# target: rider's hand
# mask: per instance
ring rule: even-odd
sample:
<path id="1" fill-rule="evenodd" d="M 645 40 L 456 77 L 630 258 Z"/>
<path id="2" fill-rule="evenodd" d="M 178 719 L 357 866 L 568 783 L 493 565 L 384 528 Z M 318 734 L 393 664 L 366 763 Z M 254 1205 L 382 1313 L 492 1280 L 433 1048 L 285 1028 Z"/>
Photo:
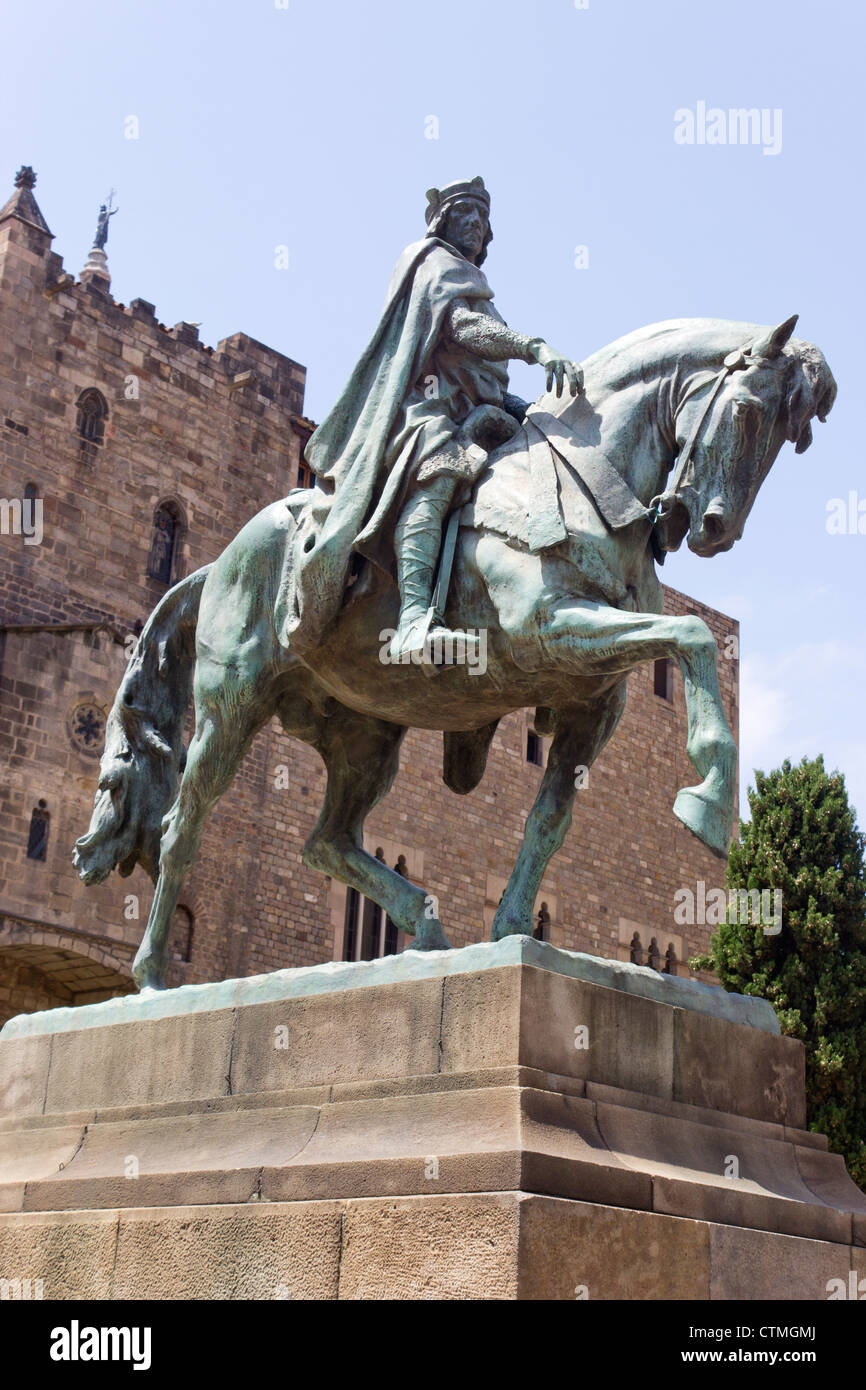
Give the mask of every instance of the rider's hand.
<path id="1" fill-rule="evenodd" d="M 565 379 L 567 380 L 571 396 L 579 393 L 583 386 L 583 373 L 580 366 L 555 350 L 542 340 L 532 340 L 531 349 L 534 360 L 546 370 L 546 391 L 552 391 L 554 380 L 556 384 L 556 395 L 561 396 Z"/>

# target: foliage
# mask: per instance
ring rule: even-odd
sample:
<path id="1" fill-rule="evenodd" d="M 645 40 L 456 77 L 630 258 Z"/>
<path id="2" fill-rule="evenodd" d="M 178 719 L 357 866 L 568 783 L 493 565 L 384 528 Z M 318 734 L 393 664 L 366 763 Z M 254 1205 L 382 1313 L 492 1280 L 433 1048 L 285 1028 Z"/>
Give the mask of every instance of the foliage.
<path id="1" fill-rule="evenodd" d="M 821 756 L 793 767 L 789 761 L 771 773 L 756 772 L 756 787 L 749 792 L 751 820 L 740 824 L 740 840 L 732 846 L 727 871 L 727 888 L 782 889 L 782 927 L 780 935 L 769 934 L 760 926 L 733 921 L 734 911 L 713 937 L 710 953 L 693 959 L 692 968 L 715 971 L 724 989 L 767 998 L 776 1010 L 782 1032 L 806 1044 L 806 1079 L 809 1128 L 827 1135 L 831 1149 L 843 1155 L 853 1179 L 866 1189 L 866 837 L 858 830 L 841 773 L 827 773 Z"/>

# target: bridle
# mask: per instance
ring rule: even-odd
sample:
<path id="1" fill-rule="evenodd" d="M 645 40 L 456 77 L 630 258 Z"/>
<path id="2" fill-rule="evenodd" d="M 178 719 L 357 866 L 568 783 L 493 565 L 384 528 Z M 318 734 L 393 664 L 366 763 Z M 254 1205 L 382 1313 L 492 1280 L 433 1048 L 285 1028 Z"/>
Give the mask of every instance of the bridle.
<path id="1" fill-rule="evenodd" d="M 698 394 L 709 386 L 709 393 L 679 454 L 676 468 L 664 492 L 651 499 L 647 509 L 647 515 L 652 524 L 668 518 L 671 513 L 671 505 L 681 489 L 692 485 L 694 478 L 694 453 L 705 423 L 716 400 L 731 374 L 761 359 L 749 359 L 747 347 L 732 350 L 725 358 L 722 368 L 708 381 L 704 380 L 693 385 L 685 394 L 677 406 L 674 415 L 674 425 L 684 406 Z"/>

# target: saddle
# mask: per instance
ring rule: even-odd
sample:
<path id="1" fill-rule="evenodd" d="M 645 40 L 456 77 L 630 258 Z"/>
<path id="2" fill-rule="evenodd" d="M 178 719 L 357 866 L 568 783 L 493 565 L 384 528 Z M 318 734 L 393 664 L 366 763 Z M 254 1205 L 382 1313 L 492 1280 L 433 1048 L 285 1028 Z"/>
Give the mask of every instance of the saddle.
<path id="1" fill-rule="evenodd" d="M 466 449 L 479 448 L 488 454 L 513 438 L 520 428 L 521 422 L 510 412 L 492 404 L 482 404 L 471 411 L 458 432 L 457 440 Z"/>

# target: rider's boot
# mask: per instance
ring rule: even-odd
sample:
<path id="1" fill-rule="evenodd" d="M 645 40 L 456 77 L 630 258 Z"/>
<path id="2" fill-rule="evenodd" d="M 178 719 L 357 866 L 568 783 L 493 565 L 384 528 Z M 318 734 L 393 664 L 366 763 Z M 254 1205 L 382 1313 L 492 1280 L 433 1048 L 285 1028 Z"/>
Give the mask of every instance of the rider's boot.
<path id="1" fill-rule="evenodd" d="M 444 520 L 461 479 L 441 474 L 422 487 L 407 502 L 396 528 L 394 537 L 401 602 L 399 621 L 389 649 L 390 661 L 395 662 L 409 658 L 432 665 L 444 652 L 452 659 L 440 664 L 451 664 L 455 653 L 460 653 L 460 660 L 472 665 L 477 655 L 478 639 L 465 632 L 447 629 L 431 604 Z"/>

